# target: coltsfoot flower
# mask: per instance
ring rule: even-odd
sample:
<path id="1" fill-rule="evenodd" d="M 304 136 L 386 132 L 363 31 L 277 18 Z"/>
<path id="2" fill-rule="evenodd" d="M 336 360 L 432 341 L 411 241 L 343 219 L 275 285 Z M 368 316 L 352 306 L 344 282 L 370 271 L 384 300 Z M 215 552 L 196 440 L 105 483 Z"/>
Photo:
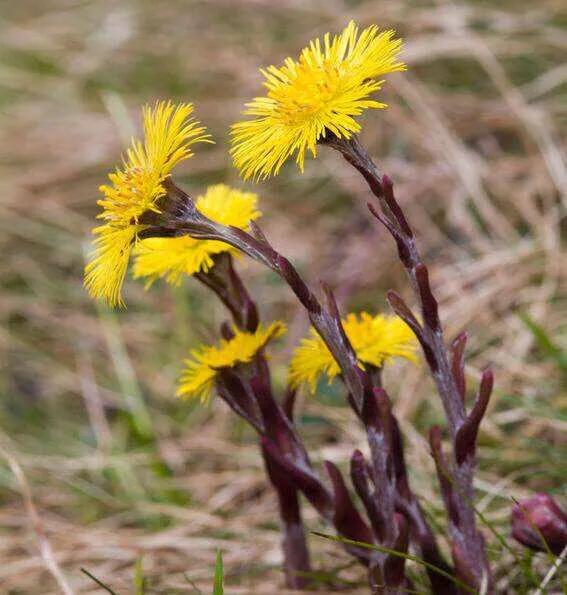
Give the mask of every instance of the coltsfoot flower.
<path id="1" fill-rule="evenodd" d="M 109 175 L 110 184 L 99 187 L 105 197 L 97 202 L 103 209 L 97 217 L 105 222 L 94 229 L 94 251 L 85 268 L 85 286 L 91 297 L 105 300 L 110 306 L 123 305 L 121 290 L 128 265 L 130 254 L 139 232 L 146 226 L 139 220 L 145 212 L 160 212 L 158 201 L 165 193 L 162 183 L 178 163 L 192 156 L 191 145 L 198 142 L 211 142 L 202 125 L 191 116 L 193 109 L 192 104 L 180 104 L 176 106 L 169 102 L 160 101 L 152 107 L 146 105 L 143 109 L 144 140 L 134 139 L 124 158 L 123 166 Z"/>
<path id="2" fill-rule="evenodd" d="M 305 153 L 308 149 L 315 158 L 317 151 L 317 143 L 328 134 L 347 139 L 360 130 L 360 125 L 355 118 L 368 109 L 382 109 L 388 105 L 370 98 L 384 83 L 378 78 L 385 74 L 405 69 L 405 64 L 397 60 L 402 43 L 393 30 L 381 31 L 374 25 L 360 32 L 352 20 L 341 34 L 331 37 L 328 32 L 322 40 L 316 39 L 303 49 L 298 62 L 288 57 L 281 67 L 270 66 L 261 72 L 265 78 L 264 86 L 268 89 L 266 97 L 257 97 L 247 104 L 243 115 L 253 116 L 248 120 L 236 123 L 232 127 L 232 158 L 244 178 L 265 178 L 277 173 L 288 158 L 294 155 L 300 170 L 304 170 Z"/>
<path id="3" fill-rule="evenodd" d="M 397 316 L 385 316 L 380 314 L 373 316 L 365 311 L 358 314 L 350 314 L 342 321 L 345 332 L 353 347 L 360 364 L 381 367 L 393 357 L 400 357 L 416 363 L 417 340 L 408 325 Z M 297 387 L 304 383 L 309 385 L 311 392 L 315 392 L 318 379 L 325 374 L 330 381 L 340 374 L 340 368 L 325 344 L 313 327 L 309 337 L 303 339 L 294 353 L 290 366 L 290 382 L 293 387 Z"/>
<path id="4" fill-rule="evenodd" d="M 135 278 L 146 277 L 148 287 L 158 278 L 163 278 L 172 285 L 179 285 L 184 275 L 192 275 L 198 272 L 206 272 L 214 265 L 213 256 L 223 252 L 237 253 L 236 249 L 223 242 L 212 240 L 200 240 L 185 236 L 175 238 L 148 238 L 137 243 L 134 249 L 135 262 L 133 270 Z M 221 184 L 209 187 L 204 195 L 198 197 L 195 202 L 196 208 L 203 214 L 215 222 L 244 229 L 248 228 L 251 221 L 260 217 L 261 213 L 257 208 L 258 198 L 256 194 L 237 190 Z"/>
<path id="5" fill-rule="evenodd" d="M 223 338 L 217 346 L 203 346 L 190 352 L 190 357 L 184 361 L 185 367 L 181 375 L 177 395 L 184 397 L 199 397 L 202 403 L 209 400 L 214 389 L 215 379 L 220 368 L 231 367 L 251 362 L 256 354 L 264 348 L 269 341 L 279 337 L 287 331 L 284 322 L 276 321 L 266 327 L 260 325 L 254 333 L 246 332 L 233 328 L 233 338 L 227 340 Z"/>

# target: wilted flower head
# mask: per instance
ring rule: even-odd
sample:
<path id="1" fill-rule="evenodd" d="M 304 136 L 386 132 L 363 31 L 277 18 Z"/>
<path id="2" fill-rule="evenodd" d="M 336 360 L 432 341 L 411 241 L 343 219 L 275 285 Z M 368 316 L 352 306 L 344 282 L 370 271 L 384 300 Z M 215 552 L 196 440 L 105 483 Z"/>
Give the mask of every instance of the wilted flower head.
<path id="1" fill-rule="evenodd" d="M 532 497 L 524 500 L 515 505 L 512 510 L 512 536 L 520 543 L 534 550 L 543 551 L 551 550 L 554 554 L 559 555 L 567 545 L 567 515 L 559 506 L 551 496 L 545 493 L 538 493 Z"/>
<path id="2" fill-rule="evenodd" d="M 221 340 L 218 346 L 203 346 L 190 352 L 190 357 L 184 361 L 185 367 L 182 373 L 177 394 L 184 397 L 199 397 L 202 402 L 207 401 L 211 396 L 219 369 L 251 362 L 257 353 L 262 350 L 269 341 L 278 337 L 285 333 L 286 329 L 284 322 L 277 321 L 266 327 L 260 325 L 255 332 L 246 332 L 233 328 L 233 338 Z"/>
<path id="3" fill-rule="evenodd" d="M 397 59 L 402 43 L 400 39 L 394 39 L 395 32 L 391 30 L 380 32 L 375 25 L 360 31 L 352 20 L 341 34 L 331 37 L 328 32 L 322 40 L 316 39 L 303 49 L 298 61 L 288 57 L 281 67 L 271 66 L 261 72 L 266 80 L 264 84 L 268 91 L 267 96 L 254 98 L 243 114 L 254 117 L 232 125 L 233 146 L 231 152 L 235 164 L 245 179 L 251 177 L 267 177 L 278 172 L 286 160 L 295 154 L 298 166 L 302 172 L 307 149 L 316 157 L 318 141 L 329 134 L 348 139 L 361 128 L 356 119 L 364 110 L 386 108 L 385 104 L 370 98 L 382 85 L 381 75 L 405 69 L 405 65 Z"/>
<path id="4" fill-rule="evenodd" d="M 366 312 L 358 314 L 350 314 L 342 321 L 345 332 L 352 345 L 360 364 L 364 367 L 365 364 L 381 368 L 386 361 L 394 357 L 401 357 L 416 363 L 417 340 L 408 325 L 397 316 L 385 316 L 380 314 L 373 316 Z M 315 392 L 317 381 L 324 374 L 330 381 L 340 373 L 339 366 L 318 333 L 312 327 L 309 337 L 302 340 L 299 347 L 295 351 L 290 366 L 290 383 L 294 388 L 305 382 L 310 386 L 311 391 Z"/>
<path id="5" fill-rule="evenodd" d="M 185 235 L 177 238 L 150 238 L 139 241 L 134 249 L 135 260 L 133 272 L 136 278 L 144 277 L 148 279 L 148 286 L 158 278 L 164 278 L 169 284 L 178 285 L 184 275 L 192 275 L 200 271 L 206 272 L 214 265 L 213 256 L 223 252 L 237 253 L 236 249 L 223 242 L 212 240 L 198 240 Z M 198 197 L 195 202 L 196 208 L 211 220 L 224 225 L 246 229 L 252 220 L 257 219 L 261 214 L 257 207 L 258 198 L 256 194 L 240 191 L 221 184 L 209 187 L 204 195 Z"/>
<path id="6" fill-rule="evenodd" d="M 175 165 L 192 156 L 191 144 L 210 140 L 204 128 L 190 116 L 194 110 L 192 104 L 180 104 L 175 106 L 170 102 L 160 101 L 152 107 L 146 105 L 143 110 L 144 140 L 133 139 L 124 159 L 123 167 L 108 175 L 112 185 L 104 185 L 99 188 L 105 197 L 97 202 L 104 209 L 97 217 L 105 222 L 94 229 L 94 252 L 85 268 L 85 286 L 92 297 L 105 300 L 110 306 L 123 305 L 121 289 L 128 264 L 131 250 L 138 233 L 146 227 L 139 219 L 148 211 L 160 212 L 158 201 L 165 193 L 162 183 L 170 174 Z"/>

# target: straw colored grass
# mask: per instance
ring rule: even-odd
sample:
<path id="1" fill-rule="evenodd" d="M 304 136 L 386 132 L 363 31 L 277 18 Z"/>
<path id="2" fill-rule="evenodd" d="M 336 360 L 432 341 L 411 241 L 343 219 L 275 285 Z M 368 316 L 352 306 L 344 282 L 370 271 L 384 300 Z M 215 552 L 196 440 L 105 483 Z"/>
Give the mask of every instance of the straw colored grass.
<path id="1" fill-rule="evenodd" d="M 567 400 L 558 364 L 542 350 L 520 313 L 540 325 L 563 350 L 567 349 L 566 266 L 561 234 L 567 202 L 567 76 L 565 64 L 567 9 L 559 1 L 434 3 L 321 0 L 180 2 L 35 0 L 4 3 L 0 23 L 0 442 L 9 459 L 0 465 L 0 583 L 5 593 L 101 593 L 100 588 L 79 569 L 83 567 L 119 593 L 134 592 L 135 563 L 141 558 L 149 593 L 211 592 L 216 548 L 222 549 L 228 593 L 282 593 L 276 507 L 264 478 L 253 435 L 217 401 L 205 409 L 173 398 L 181 357 L 199 339 L 212 336 L 227 314 L 190 280 L 180 290 L 157 285 L 148 293 L 131 280 L 126 287 L 129 310 L 113 314 L 96 308 L 82 290 L 82 268 L 99 185 L 138 125 L 139 105 L 161 97 L 195 102 L 197 117 L 208 125 L 218 144 L 200 151 L 182 171 L 180 181 L 194 194 L 213 182 L 240 184 L 226 152 L 227 129 L 245 102 L 260 90 L 257 67 L 282 60 L 315 35 L 342 28 L 349 19 L 396 28 L 406 39 L 407 74 L 394 75 L 383 90 L 390 109 L 368 116 L 362 137 L 379 164 L 393 179 L 429 262 L 449 334 L 470 330 L 469 379 L 473 388 L 483 366 L 492 361 L 496 375 L 496 394 L 480 438 L 477 506 L 507 541 L 510 501 L 538 490 L 561 491 L 566 473 Z M 313 283 L 322 277 L 335 289 L 343 309 L 383 309 L 386 289 L 407 290 L 389 238 L 366 215 L 367 189 L 347 165 L 325 150 L 300 178 L 291 166 L 278 178 L 253 187 L 261 196 L 264 231 Z M 407 441 L 412 480 L 428 511 L 442 524 L 442 513 L 424 435 L 442 416 L 423 367 L 385 374 Z M 341 466 L 365 440 L 335 386 L 315 400 L 301 400 L 302 429 L 318 460 L 328 457 Z M 274 359 L 277 383 L 282 386 L 290 350 L 305 333 L 308 321 L 285 287 L 258 266 L 242 259 L 238 265 L 266 317 L 284 317 L 291 328 L 282 350 Z M 310 537 L 322 589 L 364 593 L 364 575 L 333 542 Z M 498 586 L 519 590 L 529 583 L 511 553 L 492 543 Z M 541 582 L 554 563 L 542 555 L 531 562 L 536 580 Z M 306 507 L 308 528 L 328 532 Z"/>

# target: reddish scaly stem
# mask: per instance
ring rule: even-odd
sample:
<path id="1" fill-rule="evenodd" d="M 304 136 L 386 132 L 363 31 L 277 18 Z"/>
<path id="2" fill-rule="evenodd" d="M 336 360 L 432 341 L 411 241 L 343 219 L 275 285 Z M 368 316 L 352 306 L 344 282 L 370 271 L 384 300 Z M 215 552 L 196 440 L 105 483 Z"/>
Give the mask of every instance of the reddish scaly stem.
<path id="1" fill-rule="evenodd" d="M 277 494 L 283 537 L 284 565 L 287 585 L 292 588 L 304 587 L 309 583 L 304 574 L 310 571 L 309 560 L 297 494 L 298 488 L 304 493 L 323 518 L 335 526 L 340 535 L 363 542 L 369 536 L 368 531 L 355 529 L 360 523 L 358 514 L 353 506 L 344 508 L 345 498 L 335 498 L 315 473 L 293 424 L 294 391 L 288 390 L 281 407 L 276 401 L 269 385 L 269 371 L 265 358 L 259 353 L 255 363 L 256 376 L 246 381 L 232 369 L 219 369 L 217 388 L 221 397 L 235 412 L 246 420 L 262 437 L 261 448 L 268 476 Z M 258 324 L 257 310 L 242 281 L 234 269 L 230 255 L 223 254 L 216 257 L 213 269 L 199 279 L 219 296 L 233 316 L 235 324 L 243 330 L 255 331 Z M 347 550 L 367 567 L 370 557 L 370 550 L 348 546 Z M 256 238 L 263 238 L 262 231 L 256 228 Z M 338 471 L 336 469 L 333 477 L 336 484 Z"/>
<path id="2" fill-rule="evenodd" d="M 443 469 L 447 477 L 440 477 L 442 487 L 448 480 L 451 484 L 452 497 L 447 501 L 448 486 L 444 488 L 449 514 L 455 564 L 463 579 L 473 583 L 477 589 L 490 575 L 484 540 L 477 528 L 473 503 L 474 446 L 479 424 L 487 406 L 491 385 L 485 378 L 476 405 L 468 417 L 464 402 L 464 375 L 462 369 L 463 345 L 457 344 L 453 365 L 449 361 L 443 332 L 438 313 L 438 304 L 431 290 L 428 271 L 422 260 L 414 239 L 414 235 L 402 209 L 394 197 L 392 181 L 386 176 L 382 176 L 356 137 L 349 140 L 332 139 L 327 143 L 341 153 L 347 161 L 361 173 L 379 202 L 382 215 L 369 205 L 373 213 L 390 232 L 396 242 L 400 259 L 404 266 L 421 309 L 421 325 L 400 297 L 393 293 L 389 295 L 391 306 L 413 329 L 422 346 L 444 408 L 452 443 L 453 470 Z M 436 430 L 434 443 L 438 468 L 442 461 L 438 432 Z"/>
<path id="3" fill-rule="evenodd" d="M 232 257 L 227 253 L 222 253 L 214 257 L 215 263 L 213 267 L 206 272 L 199 272 L 194 275 L 199 281 L 212 290 L 229 310 L 237 327 L 248 332 L 254 332 L 258 327 L 259 319 L 256 305 L 249 295 L 233 266 Z"/>
<path id="4" fill-rule="evenodd" d="M 301 589 L 309 585 L 309 580 L 304 574 L 310 572 L 310 558 L 307 546 L 298 495 L 298 491 L 295 485 L 285 473 L 281 473 L 280 468 L 262 445 L 262 455 L 268 476 L 275 489 L 278 500 L 282 537 L 282 547 L 284 555 L 284 571 L 286 578 L 286 585 L 292 589 Z"/>
<path id="5" fill-rule="evenodd" d="M 357 415 L 365 425 L 373 456 L 373 484 L 380 487 L 382 500 L 378 505 L 388 513 L 383 515 L 383 527 L 386 543 L 391 547 L 405 542 L 405 529 L 394 513 L 396 500 L 400 497 L 406 500 L 406 508 L 413 513 L 407 517 L 412 524 L 417 519 L 422 527 L 427 525 L 420 508 L 416 506 L 413 496 L 397 494 L 393 470 L 394 466 L 391 450 L 391 413 L 384 397 L 376 398 L 372 391 L 372 378 L 359 367 L 355 353 L 343 329 L 339 312 L 331 292 L 325 286 L 326 307 L 321 304 L 288 260 L 277 252 L 268 242 L 256 225 L 252 235 L 237 228 L 224 226 L 214 222 L 202 215 L 188 196 L 168 179 L 165 184 L 171 204 L 163 217 L 141 233 L 140 237 L 173 237 L 190 234 L 193 238 L 219 240 L 229 244 L 272 269 L 285 280 L 307 311 L 311 322 L 340 366 L 342 376 L 350 395 L 349 399 Z M 313 474 L 309 467 L 302 466 L 281 452 L 277 444 L 265 438 L 263 444 L 265 450 L 280 467 L 292 477 L 295 484 L 321 513 L 326 518 L 333 521 L 332 509 L 329 509 L 326 490 Z M 383 590 L 375 592 L 397 593 L 404 588 L 398 582 L 403 569 L 388 557 L 370 560 L 366 550 L 360 553 L 361 561 L 372 564 L 371 576 L 381 576 Z M 423 552 L 437 559 L 441 559 L 433 538 Z M 455 591 L 449 587 L 438 589 L 438 593 L 451 594 Z M 412 534 L 421 535 L 416 530 Z"/>
<path id="6" fill-rule="evenodd" d="M 302 589 L 310 583 L 306 575 L 311 572 L 310 559 L 301 512 L 298 489 L 286 474 L 281 472 L 280 468 L 261 443 L 260 445 L 267 475 L 276 493 L 282 534 L 282 548 L 284 556 L 284 570 L 287 588 Z M 215 257 L 215 265 L 206 273 L 199 273 L 195 276 L 216 294 L 231 313 L 235 325 L 242 330 L 253 332 L 257 329 L 259 322 L 257 308 L 233 266 L 232 258 L 229 254 L 223 253 Z M 219 370 L 219 379 L 217 385 L 219 395 L 238 415 L 244 419 L 262 436 L 266 430 L 266 425 L 254 394 L 244 383 L 238 374 L 230 369 Z M 257 358 L 257 364 L 265 381 L 269 382 L 269 373 L 264 357 L 260 353 Z M 278 406 L 269 388 L 263 395 L 273 409 Z M 230 334 L 232 330 L 226 329 L 225 334 Z"/>

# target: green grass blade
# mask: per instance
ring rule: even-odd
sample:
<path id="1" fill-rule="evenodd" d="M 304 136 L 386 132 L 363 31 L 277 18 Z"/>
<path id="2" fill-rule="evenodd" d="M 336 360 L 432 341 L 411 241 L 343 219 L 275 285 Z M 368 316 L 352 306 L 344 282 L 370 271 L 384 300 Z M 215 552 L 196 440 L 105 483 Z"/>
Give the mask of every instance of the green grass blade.
<path id="1" fill-rule="evenodd" d="M 198 588 L 194 581 L 190 579 L 187 573 L 183 573 L 183 575 L 186 581 L 192 588 L 194 592 L 198 595 L 202 595 L 202 591 Z"/>
<path id="2" fill-rule="evenodd" d="M 510 546 L 506 540 L 497 529 L 476 506 L 473 506 L 475 513 L 481 521 L 483 525 L 487 527 L 502 547 L 505 550 L 513 557 L 518 567 L 521 568 L 523 573 L 526 578 L 533 586 L 537 586 L 537 579 L 530 565 L 526 564 L 526 560 L 522 560 L 514 548 Z"/>
<path id="3" fill-rule="evenodd" d="M 556 558 L 543 534 L 537 525 L 533 523 L 528 513 L 520 502 L 515 497 L 511 496 L 511 500 L 513 501 L 515 505 L 519 507 L 525 519 L 529 524 L 536 534 L 537 533 L 543 545 L 545 552 L 549 559 L 551 563 L 555 562 Z"/>
<path id="4" fill-rule="evenodd" d="M 146 438 L 151 438 L 155 435 L 152 418 L 146 403 L 134 368 L 123 340 L 122 331 L 116 313 L 97 304 L 97 311 L 117 377 L 125 402 L 126 408 L 131 414 L 136 429 L 139 435 Z"/>
<path id="5" fill-rule="evenodd" d="M 564 373 L 567 373 L 567 353 L 560 349 L 542 326 L 537 323 L 526 313 L 519 313 L 519 317 L 527 328 L 529 329 L 537 343 L 540 350 L 546 357 L 555 361 L 555 362 Z"/>
<path id="6" fill-rule="evenodd" d="M 215 568 L 214 582 L 213 591 L 213 595 L 224 595 L 223 576 L 223 564 L 222 553 L 220 549 L 217 549 L 216 555 Z"/>
<path id="7" fill-rule="evenodd" d="M 475 594 L 476 590 L 462 582 L 454 576 L 440 568 L 427 562 L 416 556 L 373 544 L 352 540 L 345 538 L 326 534 L 315 531 L 310 532 L 317 536 L 347 545 L 352 545 L 385 553 L 412 561 L 450 580 L 460 588 L 465 591 Z"/>
<path id="8" fill-rule="evenodd" d="M 134 574 L 134 579 L 135 595 L 144 595 L 145 591 L 145 579 L 143 573 L 143 558 L 141 557 L 136 560 Z"/>
<path id="9" fill-rule="evenodd" d="M 81 572 L 85 574 L 86 575 L 108 593 L 111 595 L 119 595 L 107 585 L 100 580 L 91 573 L 86 569 L 84 568 L 80 568 Z"/>

